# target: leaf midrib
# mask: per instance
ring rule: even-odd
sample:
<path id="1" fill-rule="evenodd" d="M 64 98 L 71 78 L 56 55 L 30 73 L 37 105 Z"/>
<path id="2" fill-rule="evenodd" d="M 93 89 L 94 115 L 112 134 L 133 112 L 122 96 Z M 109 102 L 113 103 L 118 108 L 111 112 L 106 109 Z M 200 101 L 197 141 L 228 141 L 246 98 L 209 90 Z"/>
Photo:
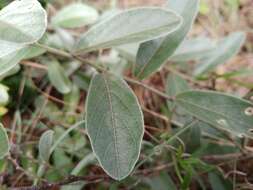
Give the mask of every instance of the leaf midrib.
<path id="1" fill-rule="evenodd" d="M 116 159 L 117 177 L 119 174 L 119 169 L 120 171 L 119 166 L 120 168 L 119 159 L 119 154 L 117 146 L 118 142 L 117 138 L 117 134 L 116 123 L 115 114 L 113 110 L 112 99 L 110 92 L 110 88 L 108 84 L 108 82 L 105 76 L 102 76 L 103 79 L 105 84 L 106 94 L 108 98 L 110 113 L 111 111 L 111 120 L 113 129 L 114 143 L 114 148 L 116 153 L 115 157 Z"/>

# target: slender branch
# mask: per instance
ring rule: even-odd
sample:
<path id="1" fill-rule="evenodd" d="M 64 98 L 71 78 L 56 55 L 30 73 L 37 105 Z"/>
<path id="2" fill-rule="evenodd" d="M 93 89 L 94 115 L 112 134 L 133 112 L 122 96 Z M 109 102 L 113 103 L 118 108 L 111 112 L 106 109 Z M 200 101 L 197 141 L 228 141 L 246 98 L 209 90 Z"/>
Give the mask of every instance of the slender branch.
<path id="1" fill-rule="evenodd" d="M 46 50 L 51 53 L 54 54 L 64 57 L 68 58 L 72 58 L 73 57 L 70 53 L 57 49 L 44 45 L 45 44 L 35 43 L 37 44 L 33 44 L 32 46 L 36 46 Z"/>
<path id="2" fill-rule="evenodd" d="M 151 110 L 143 106 L 142 105 L 142 110 L 147 113 L 151 115 L 156 118 L 160 119 L 160 120 L 165 122 L 168 123 L 170 122 L 170 119 L 164 115 L 161 114 Z"/>
<path id="3" fill-rule="evenodd" d="M 40 47 L 44 49 L 53 54 L 55 54 L 63 57 L 76 59 L 77 60 L 94 68 L 99 72 L 111 73 L 107 70 L 107 69 L 99 65 L 89 61 L 81 57 L 76 55 L 72 55 L 71 53 L 56 49 L 42 44 L 36 43 L 36 46 Z M 133 79 L 125 76 L 124 79 L 129 83 L 131 83 L 142 87 L 152 92 L 165 99 L 170 101 L 174 101 L 176 99 L 173 97 L 171 97 L 167 95 L 167 94 L 160 91 L 139 81 Z M 23 62 L 23 64 L 31 66 L 36 66 L 36 68 L 40 68 L 42 67 L 34 64 L 32 65 L 26 62 Z M 48 69 L 45 67 L 41 68 L 43 69 Z"/>
<path id="4" fill-rule="evenodd" d="M 172 101 L 174 101 L 174 97 L 171 97 L 164 93 L 156 89 L 141 82 L 133 79 L 126 76 L 124 76 L 124 80 L 125 80 L 129 83 L 131 83 L 142 87 L 156 94 L 165 99 Z M 83 63 L 88 65 L 94 68 L 98 71 L 100 72 L 111 73 L 108 70 L 100 66 L 89 61 L 78 56 L 73 55 L 73 59 L 74 58 L 82 62 Z"/>
<path id="5" fill-rule="evenodd" d="M 201 88 L 205 88 L 210 89 L 210 86 L 201 84 L 200 81 L 197 81 L 192 78 L 192 77 L 178 71 L 172 67 L 167 67 L 169 66 L 165 67 L 167 71 L 168 70 L 170 72 L 175 74 L 181 77 L 186 80 L 192 84 L 197 86 Z"/>
<path id="6" fill-rule="evenodd" d="M 28 61 L 21 61 L 20 64 L 27 66 L 29 66 L 37 69 L 46 70 L 47 72 L 48 69 L 46 65 L 39 64 L 34 62 Z"/>
<path id="7" fill-rule="evenodd" d="M 28 172 L 19 165 L 16 159 L 12 158 L 11 155 L 8 155 L 7 158 L 12 164 L 15 168 L 16 170 L 20 171 L 28 177 L 33 178 L 31 179 L 35 179 L 38 177 L 36 176 L 35 176 L 29 172 Z"/>
<path id="8" fill-rule="evenodd" d="M 50 149 L 50 154 L 52 154 L 54 150 L 55 150 L 58 145 L 59 147 L 59 145 L 63 140 L 69 133 L 77 128 L 81 125 L 85 123 L 85 122 L 86 121 L 82 120 L 73 125 L 69 127 L 69 129 L 67 130 L 58 138 Z"/>
<path id="9" fill-rule="evenodd" d="M 103 181 L 112 179 L 109 176 L 105 175 L 94 175 L 92 176 L 70 176 L 66 178 L 59 182 L 53 183 L 48 183 L 37 186 L 22 187 L 12 188 L 9 190 L 48 190 L 58 188 L 62 186 L 71 184 L 76 182 L 85 181 L 89 183 L 97 183 Z M 212 160 L 228 160 L 228 161 L 218 164 L 218 166 L 221 166 L 229 163 L 233 161 L 234 161 L 235 156 L 239 160 L 245 160 L 253 158 L 252 154 L 246 157 L 241 153 L 237 153 L 233 154 L 225 155 L 220 155 L 216 157 L 203 157 L 203 159 Z M 140 170 L 134 172 L 133 175 L 146 175 L 146 176 L 151 174 L 158 173 L 175 165 L 174 161 L 173 163 L 163 164 L 152 168 Z M 200 175 L 204 175 L 207 171 L 203 171 L 205 172 L 200 173 Z M 185 131 L 185 129 L 182 130 Z"/>
<path id="10" fill-rule="evenodd" d="M 176 99 L 173 97 L 171 97 L 164 93 L 156 89 L 141 82 L 128 77 L 124 77 L 124 79 L 128 82 L 142 87 L 156 94 L 161 97 L 170 101 L 174 101 Z"/>
<path id="11" fill-rule="evenodd" d="M 95 175 L 93 176 L 70 176 L 66 178 L 59 182 L 53 183 L 49 183 L 38 186 L 22 187 L 13 188 L 10 190 L 48 190 L 61 187 L 62 186 L 71 184 L 76 182 L 85 181 L 89 183 L 97 183 L 103 181 L 112 179 L 107 175 Z M 133 174 L 138 175 L 148 175 L 154 173 L 159 172 L 168 168 L 172 167 L 174 165 L 171 163 L 167 164 L 164 164 L 157 166 L 153 168 L 145 169 L 137 171 Z"/>
<path id="12" fill-rule="evenodd" d="M 59 182 L 53 183 L 49 183 L 37 186 L 22 187 L 12 188 L 12 190 L 48 190 L 58 188 L 62 186 L 70 184 L 76 182 L 83 181 L 87 181 L 91 183 L 96 183 L 109 178 L 107 175 L 97 175 L 95 176 L 70 176 L 63 180 Z"/>
<path id="13" fill-rule="evenodd" d="M 34 88 L 42 95 L 46 98 L 54 102 L 67 106 L 72 106 L 72 104 L 68 103 L 65 102 L 60 99 L 59 99 L 56 97 L 52 96 L 48 93 L 43 91 L 36 86 L 34 84 Z M 80 112 L 83 112 L 83 108 L 79 106 L 77 106 L 74 108 Z"/>
<path id="14" fill-rule="evenodd" d="M 197 122 L 195 121 L 192 122 L 181 129 L 171 137 L 170 136 L 169 140 L 165 141 L 159 145 L 155 146 L 151 152 L 149 153 L 145 159 L 138 163 L 135 167 L 137 169 L 144 164 L 144 163 L 155 155 L 156 155 L 157 150 L 160 149 L 160 151 L 163 147 L 167 147 L 167 145 L 168 145 L 176 139 L 183 133 L 191 127 L 192 127 L 193 123 Z"/>
<path id="15" fill-rule="evenodd" d="M 81 62 L 94 68 L 99 72 L 101 72 L 108 73 L 109 71 L 105 68 L 99 65 L 88 60 L 76 55 L 72 55 L 72 59 L 73 58 L 80 61 Z"/>

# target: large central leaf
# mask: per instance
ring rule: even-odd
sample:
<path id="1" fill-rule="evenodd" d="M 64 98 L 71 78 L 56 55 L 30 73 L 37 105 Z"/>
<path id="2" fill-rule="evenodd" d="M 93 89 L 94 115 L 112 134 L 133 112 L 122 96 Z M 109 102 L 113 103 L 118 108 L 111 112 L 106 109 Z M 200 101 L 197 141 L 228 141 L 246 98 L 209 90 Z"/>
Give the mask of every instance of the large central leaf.
<path id="1" fill-rule="evenodd" d="M 139 156 L 141 143 L 144 130 L 144 124 L 142 112 L 135 96 L 128 86 L 123 80 L 110 75 L 98 74 L 92 80 L 87 101 L 86 111 L 87 131 L 90 138 L 93 150 L 101 165 L 108 175 L 115 179 L 119 180 L 125 178 L 132 170 Z"/>
<path id="2" fill-rule="evenodd" d="M 137 42 L 142 42 L 146 41 L 163 36 L 176 30 L 180 26 L 182 21 L 181 17 L 172 11 L 159 8 L 154 8 L 136 8 L 121 12 L 110 17 L 105 19 L 90 29 L 87 33 L 82 36 L 76 45 L 75 52 L 79 53 L 85 51 L 90 51 L 98 49 L 108 48 L 119 45 Z"/>

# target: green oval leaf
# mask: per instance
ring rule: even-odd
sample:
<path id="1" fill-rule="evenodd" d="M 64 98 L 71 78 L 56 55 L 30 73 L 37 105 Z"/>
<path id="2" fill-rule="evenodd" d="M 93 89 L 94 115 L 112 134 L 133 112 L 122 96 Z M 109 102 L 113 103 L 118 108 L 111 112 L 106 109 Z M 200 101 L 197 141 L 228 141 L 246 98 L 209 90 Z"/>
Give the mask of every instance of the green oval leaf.
<path id="1" fill-rule="evenodd" d="M 81 172 L 83 168 L 85 168 L 88 164 L 96 162 L 96 158 L 94 154 L 95 153 L 88 153 L 90 154 L 86 155 L 85 156 L 75 167 L 71 172 L 71 175 L 77 175 Z"/>
<path id="2" fill-rule="evenodd" d="M 188 39 L 183 42 L 182 43 L 176 51 L 170 58 L 170 60 L 178 62 L 184 62 L 192 60 L 197 60 L 201 58 L 212 50 L 216 47 L 214 42 L 211 41 L 211 39 L 203 37 L 198 37 L 196 38 Z"/>
<path id="3" fill-rule="evenodd" d="M 71 86 L 72 88 L 71 82 L 68 77 L 65 71 L 57 61 L 53 61 L 53 62 L 48 63 L 48 75 L 49 79 L 52 84 L 60 93 L 65 94 L 69 93 L 71 90 Z"/>
<path id="4" fill-rule="evenodd" d="M 23 48 L 23 49 L 18 50 L 7 55 L 2 57 L 0 57 L 0 76 L 4 75 L 5 74 L 15 67 L 28 53 L 28 49 L 27 48 Z"/>
<path id="5" fill-rule="evenodd" d="M 45 132 L 44 132 L 41 137 L 39 143 L 39 155 L 41 159 L 45 162 L 48 162 L 51 154 L 51 151 L 50 150 L 53 144 L 54 136 L 54 131 L 50 130 L 49 130 Z"/>
<path id="6" fill-rule="evenodd" d="M 127 84 L 123 80 L 111 75 L 99 74 L 92 79 L 88 95 L 86 110 L 87 130 L 92 146 L 94 152 L 100 164 L 107 174 L 118 181 L 129 175 L 138 159 L 140 153 L 141 143 L 144 131 L 144 124 L 143 117 L 140 106 L 137 99 L 132 91 Z"/>
<path id="7" fill-rule="evenodd" d="M 58 12 L 52 19 L 52 24 L 55 26 L 67 28 L 72 28 L 81 27 L 90 24 L 95 23 L 98 18 L 98 12 L 93 8 L 87 5 L 80 3 L 76 3 L 67 6 Z"/>
<path id="8" fill-rule="evenodd" d="M 6 77 L 11 76 L 19 72 L 21 67 L 19 66 L 21 65 L 17 65 L 15 66 L 11 69 L 3 74 L 1 75 L 0 73 L 0 81 L 1 81 L 6 78 Z"/>
<path id="9" fill-rule="evenodd" d="M 38 56 L 46 52 L 47 51 L 39 47 L 33 46 L 27 46 L 23 48 L 7 55 L 8 56 L 0 57 L 0 76 L 4 75 L 5 74 L 15 67 L 21 60 L 26 59 L 30 59 L 34 57 Z"/>
<path id="10" fill-rule="evenodd" d="M 216 48 L 203 58 L 197 66 L 194 72 L 194 76 L 199 76 L 204 74 L 213 69 L 217 66 L 224 63 L 237 54 L 246 38 L 245 33 L 241 32 L 236 32 L 231 34 L 225 38 L 219 41 Z"/>
<path id="11" fill-rule="evenodd" d="M 253 118 L 252 114 L 247 113 L 247 109 L 248 110 L 253 107 L 252 103 L 242 99 L 232 96 L 221 93 L 209 91 L 189 91 L 180 94 L 176 96 L 176 104 L 182 108 L 186 111 L 191 115 L 201 120 L 214 126 L 220 127 L 233 133 L 237 135 L 244 134 L 248 134 L 249 130 L 253 128 Z"/>
<path id="12" fill-rule="evenodd" d="M 8 55 L 18 50 L 23 48 L 25 45 L 34 43 L 40 39 L 44 33 L 46 29 L 47 23 L 47 18 L 45 10 L 41 7 L 40 3 L 36 0 L 16 0 L 11 3 L 0 11 L 0 58 Z"/>
<path id="13" fill-rule="evenodd" d="M 0 159 L 1 159 L 8 154 L 10 146 L 9 147 L 9 142 L 7 133 L 5 129 L 1 123 L 0 124 Z"/>
<path id="14" fill-rule="evenodd" d="M 137 42 L 142 42 L 163 36 L 176 30 L 180 26 L 182 21 L 181 17 L 172 11 L 159 8 L 136 8 L 121 12 L 105 19 L 90 29 L 87 33 L 83 35 L 77 43 L 75 47 L 75 52 L 78 53 L 86 51 L 90 51 L 98 49 L 108 48 L 119 45 Z"/>
<path id="15" fill-rule="evenodd" d="M 183 23 L 178 30 L 174 31 L 174 32 L 169 34 L 165 37 L 158 39 L 146 42 L 140 45 L 139 52 L 138 50 L 136 62 L 135 74 L 138 78 L 143 79 L 147 77 L 158 69 L 159 69 L 162 64 L 174 53 L 189 31 L 198 12 L 198 8 L 199 0 L 178 0 L 176 1 L 170 1 L 168 7 L 169 8 L 175 11 L 181 15 L 183 19 Z"/>

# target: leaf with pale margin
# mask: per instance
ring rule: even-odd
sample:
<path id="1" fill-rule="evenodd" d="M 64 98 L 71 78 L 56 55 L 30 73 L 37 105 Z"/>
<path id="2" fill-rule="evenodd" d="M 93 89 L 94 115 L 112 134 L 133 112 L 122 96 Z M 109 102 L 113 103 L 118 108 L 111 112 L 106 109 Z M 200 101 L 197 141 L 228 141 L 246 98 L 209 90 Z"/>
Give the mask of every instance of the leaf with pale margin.
<path id="1" fill-rule="evenodd" d="M 227 130 L 236 135 L 242 135 L 240 134 L 248 135 L 250 130 L 253 128 L 253 116 L 246 112 L 248 109 L 253 107 L 252 103 L 242 99 L 222 93 L 210 91 L 189 91 L 176 95 L 176 104 L 185 111 L 199 119 L 214 126 Z"/>
<path id="2" fill-rule="evenodd" d="M 76 129 L 81 125 L 85 125 L 85 121 L 81 121 L 79 122 L 78 122 L 71 126 L 66 130 L 64 132 L 61 136 L 59 136 L 53 145 L 50 150 L 50 153 L 53 153 L 56 149 L 64 140 L 69 134 L 71 132 Z"/>
<path id="3" fill-rule="evenodd" d="M 246 37 L 244 32 L 235 32 L 226 37 L 218 42 L 217 47 L 206 56 L 202 58 L 202 59 L 195 69 L 194 74 L 196 76 L 200 76 L 212 70 L 217 66 L 221 64 L 223 64 L 238 53 Z"/>
<path id="4" fill-rule="evenodd" d="M 28 54 L 28 49 L 26 48 L 22 48 L 24 49 L 18 50 L 16 51 L 11 53 L 8 55 L 1 57 L 0 58 L 0 76 L 4 75 L 6 73 L 12 69 Z"/>
<path id="5" fill-rule="evenodd" d="M 20 61 L 24 59 L 30 59 L 37 56 L 41 55 L 46 52 L 46 50 L 36 46 L 27 46 L 23 48 L 6 56 L 0 58 L 0 75 L 1 77 L 10 71 L 17 66 Z"/>
<path id="6" fill-rule="evenodd" d="M 48 75 L 49 79 L 52 84 L 60 93 L 65 94 L 69 93 L 71 90 L 72 85 L 71 82 L 68 77 L 65 71 L 60 64 L 56 61 L 51 61 L 53 62 L 48 63 Z"/>
<path id="7" fill-rule="evenodd" d="M 50 150 L 53 144 L 54 138 L 54 132 L 55 131 L 49 130 L 45 132 L 44 132 L 41 137 L 39 143 L 39 153 L 40 157 L 44 162 L 48 162 L 51 154 Z"/>
<path id="8" fill-rule="evenodd" d="M 77 53 L 87 52 L 99 49 L 109 48 L 115 46 L 131 43 L 135 43 L 147 41 L 156 38 L 166 35 L 176 30 L 180 26 L 182 21 L 181 17 L 174 12 L 173 11 L 159 8 L 149 7 L 150 8 L 145 7 L 143 8 L 135 8 L 124 11 L 109 17 L 100 22 L 94 26 L 86 33 L 81 37 L 75 46 L 74 52 Z"/>
<path id="9" fill-rule="evenodd" d="M 19 72 L 21 68 L 20 65 L 17 65 L 11 69 L 7 72 L 3 73 L 5 74 L 0 75 L 0 81 L 1 81 L 6 78 L 15 74 Z"/>
<path id="10" fill-rule="evenodd" d="M 139 157 L 144 130 L 144 126 L 143 115 L 140 106 L 136 97 L 125 81 L 115 76 L 103 74 L 98 74 L 92 79 L 89 91 L 86 108 L 87 131 L 92 145 L 92 148 L 100 164 L 107 174 L 116 180 L 120 180 L 128 176 L 133 169 Z"/>
<path id="11" fill-rule="evenodd" d="M 8 71 L 16 65 L 23 57 L 24 51 L 20 49 L 22 49 L 28 45 L 37 42 L 41 38 L 44 33 L 46 29 L 47 23 L 47 16 L 45 11 L 37 0 L 16 0 L 11 3 L 0 11 L 0 75 Z"/>
<path id="12" fill-rule="evenodd" d="M 7 133 L 5 129 L 1 123 L 0 124 L 0 159 L 1 159 L 8 154 L 10 146 L 9 148 L 9 142 Z"/>
<path id="13" fill-rule="evenodd" d="M 71 175 L 79 175 L 79 174 L 82 170 L 84 168 L 88 165 L 92 163 L 93 163 L 97 162 L 96 158 L 93 152 L 91 153 L 90 153 L 86 155 L 85 156 L 75 167 L 71 172 Z"/>
<path id="14" fill-rule="evenodd" d="M 199 0 L 177 0 L 175 1 L 170 1 L 168 7 L 181 15 L 184 20 L 182 24 L 179 29 L 169 34 L 165 37 L 150 41 L 141 44 L 137 56 L 136 63 L 135 74 L 138 78 L 143 79 L 147 77 L 154 72 L 158 70 L 165 61 L 173 54 L 184 39 L 187 34 L 191 28 L 197 14 L 198 8 Z"/>
<path id="15" fill-rule="evenodd" d="M 52 19 L 52 24 L 55 26 L 66 28 L 72 28 L 81 27 L 86 25 L 95 23 L 97 20 L 99 16 L 97 10 L 85 4 L 81 3 L 75 3 L 65 7 L 56 14 Z"/>

